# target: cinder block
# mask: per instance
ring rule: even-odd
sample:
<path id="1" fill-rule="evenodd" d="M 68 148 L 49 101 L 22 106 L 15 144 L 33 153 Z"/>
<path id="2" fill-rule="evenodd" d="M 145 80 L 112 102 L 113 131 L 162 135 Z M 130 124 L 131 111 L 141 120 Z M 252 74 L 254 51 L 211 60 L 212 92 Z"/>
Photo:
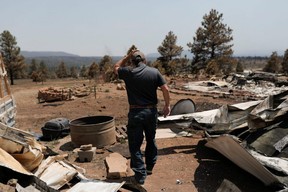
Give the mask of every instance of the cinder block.
<path id="1" fill-rule="evenodd" d="M 93 147 L 89 150 L 82 150 L 80 149 L 77 151 L 79 160 L 81 162 L 88 162 L 92 161 L 93 158 L 96 151 L 96 147 Z"/>

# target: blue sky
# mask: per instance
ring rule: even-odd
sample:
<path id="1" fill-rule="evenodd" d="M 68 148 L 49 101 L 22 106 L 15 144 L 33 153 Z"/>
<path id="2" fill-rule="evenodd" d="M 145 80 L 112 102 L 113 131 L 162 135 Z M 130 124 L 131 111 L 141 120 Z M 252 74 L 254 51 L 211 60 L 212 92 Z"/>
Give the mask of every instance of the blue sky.
<path id="1" fill-rule="evenodd" d="M 7 29 L 15 37 L 21 50 L 30 51 L 62 51 L 82 56 L 119 56 L 124 55 L 131 45 L 135 45 L 146 54 L 155 53 L 170 30 L 177 36 L 177 44 L 188 50 L 187 43 L 192 42 L 196 31 L 201 25 L 204 15 L 209 13 L 212 8 L 223 14 L 223 22 L 232 29 L 234 56 L 270 56 L 273 51 L 277 51 L 278 55 L 283 55 L 288 46 L 288 14 L 287 10 L 288 0 L 243 0 L 239 1 L 233 0 L 149 0 L 142 1 L 138 0 L 53 0 L 46 1 L 32 0 L 0 0 L 1 5 L 0 18 L 0 33 Z"/>

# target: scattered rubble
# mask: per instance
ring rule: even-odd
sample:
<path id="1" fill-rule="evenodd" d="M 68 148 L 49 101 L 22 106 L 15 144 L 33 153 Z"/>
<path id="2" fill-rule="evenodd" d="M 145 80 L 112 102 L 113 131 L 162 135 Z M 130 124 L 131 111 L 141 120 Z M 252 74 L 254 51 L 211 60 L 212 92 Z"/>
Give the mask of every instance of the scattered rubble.
<path id="1" fill-rule="evenodd" d="M 38 97 L 39 102 L 45 102 L 62 101 L 66 101 L 74 99 L 76 97 L 81 97 L 88 96 L 93 90 L 89 87 L 85 85 L 81 85 L 83 86 L 75 86 L 71 88 L 61 87 L 53 87 L 43 88 L 39 89 L 38 93 Z"/>
<path id="2" fill-rule="evenodd" d="M 263 100 L 246 102 L 233 105 L 225 105 L 218 109 L 179 115 L 170 116 L 166 118 L 160 117 L 159 120 L 161 124 L 168 124 L 172 126 L 182 127 L 183 130 L 201 130 L 205 131 L 207 141 L 206 146 L 215 149 L 240 167 L 256 177 L 272 189 L 277 190 L 288 190 L 288 174 L 287 170 L 288 160 L 288 141 L 287 137 L 288 133 L 288 90 L 275 95 L 270 95 Z"/>
<path id="3" fill-rule="evenodd" d="M 218 96 L 218 97 L 235 98 L 233 97 L 243 98 L 243 100 L 258 100 L 263 99 L 269 95 L 275 95 L 284 91 L 288 90 L 288 87 L 284 85 L 288 84 L 288 79 L 281 76 L 279 77 L 275 74 L 260 72 L 237 74 L 233 74 L 222 79 L 217 81 L 216 79 L 208 81 L 204 81 L 188 82 L 181 86 L 175 87 L 175 89 L 185 90 L 203 93 L 205 95 L 213 97 Z"/>
<path id="4" fill-rule="evenodd" d="M 126 182 L 110 182 L 96 181 L 92 179 L 89 179 L 84 176 L 85 172 L 84 169 L 70 163 L 65 160 L 67 155 L 48 156 L 45 160 L 44 155 L 46 148 L 36 141 L 33 135 L 27 132 L 22 131 L 12 127 L 9 127 L 1 123 L 0 145 L 1 145 L 0 152 L 0 165 L 1 173 L 5 169 L 13 171 L 13 173 L 5 176 L 5 181 L 3 181 L 3 177 L 1 177 L 1 182 L 5 183 L 14 178 L 16 183 L 15 186 L 18 191 L 35 191 L 56 192 L 65 185 L 66 185 L 73 179 L 77 178 L 80 181 L 75 185 L 75 189 L 72 185 L 68 191 L 76 191 L 84 184 L 89 184 L 89 189 L 85 186 L 85 188 L 80 190 L 84 192 L 95 191 L 105 191 L 109 192 L 118 190 Z M 90 148 L 87 144 L 87 146 L 81 146 L 79 150 L 85 153 L 89 153 L 89 159 L 93 158 L 96 149 L 91 144 Z M 87 159 L 86 155 L 80 154 L 81 158 Z"/>

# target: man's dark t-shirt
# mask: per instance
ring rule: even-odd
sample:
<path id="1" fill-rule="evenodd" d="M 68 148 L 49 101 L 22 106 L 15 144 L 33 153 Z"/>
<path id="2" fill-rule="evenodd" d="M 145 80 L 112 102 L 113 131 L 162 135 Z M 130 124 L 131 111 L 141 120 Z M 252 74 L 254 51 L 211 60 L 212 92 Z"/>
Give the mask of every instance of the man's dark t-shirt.
<path id="1" fill-rule="evenodd" d="M 140 105 L 138 106 L 156 105 L 157 103 L 157 88 L 165 84 L 166 83 L 164 79 L 160 73 L 156 68 L 153 68 L 148 66 L 143 63 L 139 63 L 139 64 L 140 65 L 135 68 L 127 67 L 120 67 L 118 70 L 118 74 L 119 78 L 124 80 L 126 87 L 127 94 L 128 98 L 128 101 L 130 105 Z"/>

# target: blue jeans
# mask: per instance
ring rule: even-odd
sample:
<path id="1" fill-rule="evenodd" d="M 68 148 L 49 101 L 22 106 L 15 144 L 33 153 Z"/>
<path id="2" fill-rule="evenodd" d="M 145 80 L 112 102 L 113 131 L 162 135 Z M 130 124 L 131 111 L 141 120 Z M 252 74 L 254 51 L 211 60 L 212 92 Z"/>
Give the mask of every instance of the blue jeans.
<path id="1" fill-rule="evenodd" d="M 144 183 L 147 175 L 146 168 L 147 167 L 153 168 L 156 162 L 157 158 L 157 146 L 155 141 L 155 137 L 157 124 L 158 115 L 157 108 L 140 108 L 135 109 L 130 109 L 128 115 L 128 122 L 127 129 L 129 149 L 131 157 L 130 165 L 135 174 L 135 179 L 140 183 Z M 143 133 L 145 133 L 146 144 L 145 153 L 145 162 L 144 164 L 143 156 L 141 152 L 140 148 L 143 142 L 144 137 Z M 146 162 L 146 167 L 145 165 Z"/>

